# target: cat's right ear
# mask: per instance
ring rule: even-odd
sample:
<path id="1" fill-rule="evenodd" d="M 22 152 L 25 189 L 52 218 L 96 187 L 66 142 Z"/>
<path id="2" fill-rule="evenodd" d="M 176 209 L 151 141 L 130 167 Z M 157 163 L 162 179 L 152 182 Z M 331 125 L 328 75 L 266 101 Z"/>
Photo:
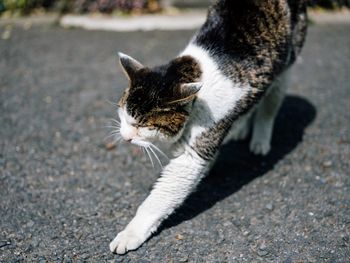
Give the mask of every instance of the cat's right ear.
<path id="1" fill-rule="evenodd" d="M 203 84 L 200 82 L 194 82 L 192 83 L 188 83 L 182 84 L 176 87 L 174 92 L 174 96 L 172 101 L 168 102 L 168 104 L 180 104 L 184 105 L 189 103 L 194 100 L 194 99 L 201 88 Z"/>
<path id="2" fill-rule="evenodd" d="M 135 59 L 123 53 L 119 52 L 118 53 L 118 54 L 120 62 L 121 65 L 129 79 L 132 79 L 134 75 L 136 72 L 144 67 L 142 64 Z"/>

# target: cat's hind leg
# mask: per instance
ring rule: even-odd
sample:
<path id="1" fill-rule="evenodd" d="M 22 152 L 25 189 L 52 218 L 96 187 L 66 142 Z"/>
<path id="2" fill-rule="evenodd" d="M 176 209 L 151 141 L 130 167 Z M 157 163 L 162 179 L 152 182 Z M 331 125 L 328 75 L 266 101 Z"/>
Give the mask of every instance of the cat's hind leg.
<path id="1" fill-rule="evenodd" d="M 242 116 L 237 119 L 233 124 L 223 143 L 226 143 L 231 140 L 235 140 L 235 141 L 239 140 L 243 140 L 247 138 L 250 132 L 252 124 L 252 119 L 253 111 L 249 112 Z"/>
<path id="2" fill-rule="evenodd" d="M 287 72 L 284 72 L 277 78 L 271 86 L 268 92 L 259 104 L 256 112 L 254 116 L 253 125 L 253 129 L 252 138 L 250 144 L 250 149 L 254 154 L 261 155 L 266 155 L 270 151 L 271 147 L 271 140 L 275 118 L 282 103 L 284 97 L 287 84 Z"/>

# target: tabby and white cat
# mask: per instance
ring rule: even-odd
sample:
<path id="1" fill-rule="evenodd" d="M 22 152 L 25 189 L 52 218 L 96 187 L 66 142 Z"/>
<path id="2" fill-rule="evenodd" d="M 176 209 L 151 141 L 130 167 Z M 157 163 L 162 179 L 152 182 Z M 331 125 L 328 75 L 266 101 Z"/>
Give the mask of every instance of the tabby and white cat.
<path id="1" fill-rule="evenodd" d="M 225 137 L 230 133 L 236 139 L 246 138 L 252 127 L 252 137 L 249 148 L 253 153 L 264 155 L 269 152 L 274 119 L 278 111 L 285 93 L 285 76 L 288 69 L 295 60 L 300 51 L 304 41 L 307 24 L 305 0 L 220 0 L 209 9 L 206 22 L 194 36 L 183 52 L 167 64 L 151 68 L 144 65 L 127 55 L 120 53 L 120 61 L 131 83 L 120 100 L 118 113 L 121 121 L 120 133 L 125 140 L 148 149 L 156 141 L 170 142 L 174 156 L 164 168 L 151 193 L 139 207 L 134 218 L 116 237 L 110 244 L 110 250 L 119 254 L 138 248 L 158 227 L 186 198 L 194 189 L 209 169 Z"/>

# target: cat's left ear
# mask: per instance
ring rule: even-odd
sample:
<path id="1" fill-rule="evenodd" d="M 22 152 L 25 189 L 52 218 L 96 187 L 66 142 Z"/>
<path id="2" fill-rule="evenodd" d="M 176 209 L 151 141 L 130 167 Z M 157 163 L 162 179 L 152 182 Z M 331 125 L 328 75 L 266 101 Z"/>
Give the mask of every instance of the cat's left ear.
<path id="1" fill-rule="evenodd" d="M 123 53 L 119 52 L 118 52 L 120 63 L 122 66 L 126 74 L 129 78 L 131 80 L 136 72 L 144 67 L 142 64 L 135 59 Z"/>
<path id="2" fill-rule="evenodd" d="M 192 82 L 194 83 L 190 83 L 182 84 L 176 88 L 174 92 L 174 96 L 175 98 L 167 104 L 186 104 L 194 100 L 194 99 L 201 88 L 203 84 L 200 82 Z"/>

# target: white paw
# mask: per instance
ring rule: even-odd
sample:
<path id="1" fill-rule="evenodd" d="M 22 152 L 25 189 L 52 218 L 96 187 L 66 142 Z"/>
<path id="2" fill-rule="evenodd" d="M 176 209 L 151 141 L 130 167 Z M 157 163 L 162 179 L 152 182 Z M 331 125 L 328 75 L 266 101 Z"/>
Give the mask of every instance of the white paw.
<path id="1" fill-rule="evenodd" d="M 119 233 L 109 245 L 111 252 L 115 252 L 118 254 L 124 254 L 128 251 L 137 249 L 142 243 L 144 243 L 147 238 L 147 236 L 141 235 L 131 229 L 125 229 L 125 230 Z"/>
<path id="2" fill-rule="evenodd" d="M 271 148 L 270 144 L 267 140 L 263 141 L 258 141 L 252 140 L 250 144 L 250 151 L 253 153 L 257 155 L 267 155 Z"/>

